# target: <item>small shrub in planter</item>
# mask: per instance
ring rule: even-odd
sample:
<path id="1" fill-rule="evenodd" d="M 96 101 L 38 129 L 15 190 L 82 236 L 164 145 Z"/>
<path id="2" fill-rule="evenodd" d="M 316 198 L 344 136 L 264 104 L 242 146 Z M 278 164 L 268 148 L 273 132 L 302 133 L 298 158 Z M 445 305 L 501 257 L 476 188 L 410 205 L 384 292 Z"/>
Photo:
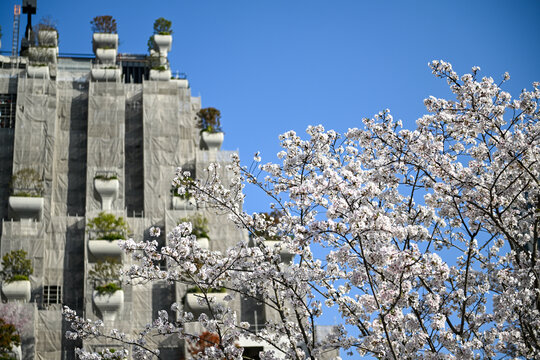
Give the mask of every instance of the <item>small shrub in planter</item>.
<path id="1" fill-rule="evenodd" d="M 163 35 L 171 35 L 173 32 L 171 28 L 172 26 L 172 22 L 162 17 L 161 17 L 157 19 L 156 19 L 153 26 L 154 32 L 154 34 Z"/>
<path id="2" fill-rule="evenodd" d="M 89 278 L 96 283 L 95 289 L 99 295 L 109 294 L 113 294 L 117 291 L 122 289 L 121 285 L 120 276 L 120 270 L 121 266 L 116 260 L 112 259 L 107 260 L 98 262 L 93 269 L 89 271 Z"/>
<path id="3" fill-rule="evenodd" d="M 219 110 L 212 107 L 207 107 L 209 108 L 204 108 L 200 110 L 197 114 L 199 121 L 199 125 L 203 132 L 208 132 L 213 133 L 222 132 L 221 123 L 220 125 L 221 114 Z"/>
<path id="4" fill-rule="evenodd" d="M 0 359 L 14 359 L 10 355 L 13 348 L 21 345 L 21 339 L 17 329 L 14 325 L 7 322 L 2 318 L 0 318 Z"/>
<path id="5" fill-rule="evenodd" d="M 90 232 L 94 232 L 97 239 L 107 240 L 111 241 L 113 240 L 124 239 L 126 236 L 128 231 L 128 227 L 123 217 L 117 217 L 113 214 L 108 213 L 104 212 L 100 212 L 97 217 L 90 220 L 87 224 L 87 230 Z"/>
<path id="6" fill-rule="evenodd" d="M 190 222 L 192 225 L 192 235 L 194 235 L 198 238 L 209 238 L 208 232 L 209 232 L 208 226 L 208 222 L 207 218 L 206 218 L 200 214 L 198 214 L 193 216 L 185 218 L 180 219 L 180 222 Z"/>
<path id="7" fill-rule="evenodd" d="M 118 179 L 118 176 L 114 174 L 99 174 L 95 176 L 94 179 L 101 180 L 114 180 Z M 113 66 L 115 67 L 108 67 L 105 69 L 116 69 L 117 67 Z"/>
<path id="8" fill-rule="evenodd" d="M 187 188 L 195 183 L 194 182 L 193 178 L 189 177 L 184 177 L 181 183 L 175 184 L 171 190 L 171 192 L 175 197 L 179 197 L 182 199 L 187 200 L 191 198 L 192 196 Z M 184 187 L 184 191 L 179 193 L 178 189 L 182 187 L 183 189 Z"/>
<path id="9" fill-rule="evenodd" d="M 152 70 L 156 70 L 160 72 L 167 71 L 167 67 L 163 65 L 159 65 L 161 66 L 156 66 L 152 67 Z"/>
<path id="10" fill-rule="evenodd" d="M 43 190 L 42 180 L 39 174 L 36 170 L 29 168 L 25 168 L 18 171 L 13 175 L 10 183 L 10 187 L 12 191 L 12 196 L 25 197 L 41 197 Z"/>
<path id="11" fill-rule="evenodd" d="M 5 282 L 9 283 L 9 282 L 29 280 L 29 276 L 33 273 L 33 269 L 31 260 L 27 258 L 27 252 L 23 250 L 13 250 L 10 252 L 5 254 L 2 258 L 2 270 L 0 274 Z"/>
<path id="12" fill-rule="evenodd" d="M 117 34 L 117 24 L 115 19 L 110 15 L 103 15 L 94 17 L 90 23 L 92 28 L 93 33 L 102 33 Z"/>

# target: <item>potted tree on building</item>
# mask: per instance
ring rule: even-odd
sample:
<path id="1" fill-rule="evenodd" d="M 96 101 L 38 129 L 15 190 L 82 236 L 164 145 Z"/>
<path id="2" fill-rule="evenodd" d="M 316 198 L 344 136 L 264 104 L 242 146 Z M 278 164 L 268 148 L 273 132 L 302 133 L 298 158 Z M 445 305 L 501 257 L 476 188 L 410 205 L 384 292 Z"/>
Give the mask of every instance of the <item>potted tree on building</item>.
<path id="1" fill-rule="evenodd" d="M 89 235 L 88 248 L 91 255 L 96 259 L 102 259 L 110 258 L 121 259 L 123 252 L 118 244 L 118 240 L 125 239 L 128 231 L 128 227 L 123 217 L 118 217 L 113 214 L 104 212 L 100 212 L 96 217 L 90 220 L 87 224 L 87 230 Z"/>
<path id="2" fill-rule="evenodd" d="M 123 306 L 124 298 L 124 291 L 122 290 L 120 276 L 120 269 L 121 265 L 114 259 L 108 259 L 108 260 L 97 262 L 89 272 L 89 278 L 94 282 L 93 301 L 96 307 L 100 311 L 103 321 L 114 321 L 118 312 L 120 312 Z"/>
<path id="3" fill-rule="evenodd" d="M 150 50 L 150 61 L 151 63 L 150 80 L 168 81 L 172 77 L 167 58 L 168 52 L 170 51 L 172 43 L 172 22 L 162 17 L 155 20 L 153 27 L 154 33 L 148 44 L 153 48 L 154 52 Z"/>
<path id="4" fill-rule="evenodd" d="M 2 269 L 0 273 L 3 279 L 2 292 L 9 302 L 29 302 L 31 297 L 31 285 L 28 277 L 33 273 L 32 263 L 30 259 L 27 258 L 27 252 L 23 250 L 14 250 L 2 256 Z"/>
<path id="5" fill-rule="evenodd" d="M 103 15 L 101 16 L 97 16 L 90 22 L 92 27 L 93 35 L 93 50 L 98 61 L 92 69 L 92 78 L 97 81 L 119 81 L 121 72 L 116 65 L 116 61 L 118 45 L 117 22 L 111 15 Z"/>
<path id="6" fill-rule="evenodd" d="M 29 60 L 30 62 L 27 68 L 27 73 L 30 78 L 49 78 L 50 74 L 49 65 L 55 65 L 57 61 L 58 51 L 58 32 L 55 22 L 49 17 L 45 17 L 40 20 L 40 23 L 35 26 L 33 31 L 37 35 L 37 46 L 29 47 Z M 36 40 L 34 37 L 34 43 Z"/>
<path id="7" fill-rule="evenodd" d="M 208 150 L 215 151 L 219 151 L 223 142 L 224 138 L 224 134 L 221 127 L 220 121 L 221 117 L 221 113 L 218 109 L 211 107 L 200 109 L 197 115 L 201 129 L 201 135 L 203 142 Z"/>
<path id="8" fill-rule="evenodd" d="M 14 173 L 10 183 L 11 193 L 12 193 L 8 200 L 9 206 L 15 213 L 18 218 L 25 219 L 30 218 L 41 219 L 43 210 L 44 200 L 42 196 L 43 190 L 42 180 L 40 175 L 35 169 L 29 168 L 24 168 Z"/>

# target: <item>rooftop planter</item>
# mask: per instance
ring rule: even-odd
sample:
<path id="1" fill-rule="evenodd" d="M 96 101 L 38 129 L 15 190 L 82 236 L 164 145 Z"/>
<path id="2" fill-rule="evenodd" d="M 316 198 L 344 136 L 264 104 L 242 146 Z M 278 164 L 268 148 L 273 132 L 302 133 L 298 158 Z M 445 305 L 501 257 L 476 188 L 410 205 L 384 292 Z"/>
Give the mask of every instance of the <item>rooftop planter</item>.
<path id="1" fill-rule="evenodd" d="M 104 68 L 92 68 L 91 70 L 92 80 L 100 82 L 119 82 L 121 79 L 121 69 L 114 67 L 106 67 Z"/>
<path id="2" fill-rule="evenodd" d="M 155 51 L 159 53 L 160 57 L 166 58 L 169 51 L 170 51 L 172 43 L 172 22 L 162 17 L 157 19 L 156 19 L 153 25 L 153 31 L 154 33 L 152 41 L 153 46 Z"/>
<path id="3" fill-rule="evenodd" d="M 43 28 L 38 31 L 38 41 L 40 46 L 58 47 L 58 33 L 56 29 L 52 28 Z"/>
<path id="4" fill-rule="evenodd" d="M 190 217 L 180 219 L 180 222 L 188 222 L 192 224 L 192 230 L 191 234 L 196 237 L 200 247 L 204 249 L 209 249 L 209 241 L 210 239 L 208 233 L 209 233 L 208 224 L 208 220 L 204 216 L 200 214 L 195 215 Z"/>
<path id="5" fill-rule="evenodd" d="M 87 224 L 87 230 L 89 234 L 88 250 L 92 256 L 97 259 L 106 259 L 108 258 L 121 259 L 124 251 L 118 246 L 118 240 L 125 239 L 127 235 L 128 228 L 123 217 L 117 217 L 111 213 L 101 212 L 98 216 L 90 220 Z"/>
<path id="6" fill-rule="evenodd" d="M 200 109 L 197 115 L 199 120 L 199 124 L 201 128 L 201 137 L 204 144 L 208 150 L 213 151 L 219 151 L 223 142 L 224 138 L 224 134 L 222 130 L 220 122 L 221 114 L 219 110 L 212 107 Z"/>
<path id="7" fill-rule="evenodd" d="M 155 67 L 150 70 L 149 79 L 149 80 L 154 81 L 170 81 L 172 73 L 169 69 L 167 69 L 165 65 Z"/>
<path id="8" fill-rule="evenodd" d="M 29 302 L 31 297 L 31 285 L 28 277 L 33 273 L 33 269 L 31 260 L 27 258 L 27 253 L 23 250 L 14 250 L 5 254 L 2 259 L 2 267 L 3 269 L 0 273 L 3 280 L 2 291 L 8 302 Z"/>
<path id="9" fill-rule="evenodd" d="M 114 64 L 116 63 L 117 51 L 115 48 L 97 48 L 95 52 L 96 56 L 98 59 L 100 63 L 108 65 Z"/>
<path id="10" fill-rule="evenodd" d="M 120 274 L 120 264 L 113 261 L 103 261 L 96 264 L 93 269 L 89 271 L 89 278 L 94 281 L 95 285 L 93 296 L 94 305 L 101 315 L 102 319 L 107 322 L 114 321 L 117 315 L 123 309 L 124 296 L 124 292 L 121 287 Z"/>
<path id="11" fill-rule="evenodd" d="M 108 173 L 99 174 L 94 177 L 94 187 L 96 191 L 99 195 L 101 200 L 101 206 L 102 210 L 110 210 L 112 206 L 112 202 L 116 199 L 119 191 L 119 181 L 116 174 Z"/>
<path id="12" fill-rule="evenodd" d="M 185 300 L 185 304 L 192 311 L 197 313 L 204 312 L 208 310 L 208 303 L 204 300 L 201 305 L 198 299 L 204 298 L 204 294 L 202 290 L 198 287 L 194 287 L 187 290 Z M 207 289 L 206 295 L 211 302 L 211 306 L 221 305 L 224 306 L 226 305 L 225 297 L 228 295 L 225 288 L 221 288 L 219 289 Z"/>
<path id="13" fill-rule="evenodd" d="M 97 16 L 90 22 L 92 27 L 93 35 L 93 50 L 95 54 L 98 48 L 109 49 L 117 49 L 118 45 L 117 24 L 115 19 L 109 15 L 103 15 L 101 16 Z"/>
<path id="14" fill-rule="evenodd" d="M 27 73 L 27 77 L 31 78 L 48 79 L 50 78 L 49 66 L 47 64 L 43 63 L 44 64 L 38 64 L 28 65 L 26 69 Z"/>
<path id="15" fill-rule="evenodd" d="M 38 46 L 36 47 L 31 47 L 28 49 L 29 59 L 31 64 L 57 64 L 58 48 L 56 47 L 50 47 Z"/>
<path id="16" fill-rule="evenodd" d="M 41 177 L 36 170 L 29 168 L 25 168 L 16 172 L 12 177 L 10 184 L 12 195 L 8 198 L 8 203 L 10 207 L 20 219 L 29 218 L 40 219 L 43 211 L 44 200 L 42 196 L 43 188 Z"/>

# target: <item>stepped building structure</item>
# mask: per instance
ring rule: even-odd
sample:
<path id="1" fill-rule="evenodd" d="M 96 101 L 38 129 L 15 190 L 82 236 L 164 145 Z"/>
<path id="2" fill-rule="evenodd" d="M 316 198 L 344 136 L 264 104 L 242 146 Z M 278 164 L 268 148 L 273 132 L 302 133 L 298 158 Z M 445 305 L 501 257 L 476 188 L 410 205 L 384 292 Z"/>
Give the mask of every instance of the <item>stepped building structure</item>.
<path id="1" fill-rule="evenodd" d="M 94 343 L 78 344 L 64 338 L 69 325 L 62 320 L 61 309 L 66 304 L 86 318 L 103 319 L 107 327 L 114 327 L 127 331 L 140 329 L 157 317 L 157 310 L 168 308 L 175 301 L 189 307 L 185 286 L 160 283 L 122 287 L 115 299 L 102 303 L 96 290 L 97 284 L 91 274 L 101 259 L 110 257 L 127 266 L 133 261 L 120 253 L 113 241 L 99 240 L 99 231 L 88 231 L 89 223 L 103 212 L 125 220 L 129 235 L 136 240 L 148 240 L 150 227 L 159 226 L 164 234 L 182 219 L 196 215 L 208 219 L 209 248 L 220 251 L 247 236 L 221 217 L 182 197 L 173 196 L 171 181 L 178 166 L 190 169 L 195 178 L 212 162 L 228 163 L 231 152 L 220 150 L 220 143 L 202 140 L 196 114 L 201 109 L 201 99 L 191 95 L 188 79 L 172 78 L 167 59 L 171 36 L 155 39 L 155 59 L 160 65 L 153 69 L 145 56 L 117 54 L 118 38 L 116 34 L 93 34 L 95 57 L 59 57 L 55 31 L 40 31 L 38 46 L 29 48 L 26 56 L 0 56 L 0 216 L 1 220 L 0 255 L 23 249 L 32 261 L 33 272 L 19 290 L 3 290 L 1 312 L 11 305 L 27 321 L 22 332 L 22 359 L 75 359 L 74 346 L 100 351 L 105 348 L 116 348 L 118 344 Z M 265 309 L 255 303 L 235 298 L 232 303 L 244 320 L 256 326 L 265 322 Z M 185 345 L 172 338 L 157 345 L 164 359 L 190 358 Z M 246 343 L 246 353 L 255 358 L 264 345 Z M 193 331 L 197 331 L 197 323 L 193 323 Z"/>

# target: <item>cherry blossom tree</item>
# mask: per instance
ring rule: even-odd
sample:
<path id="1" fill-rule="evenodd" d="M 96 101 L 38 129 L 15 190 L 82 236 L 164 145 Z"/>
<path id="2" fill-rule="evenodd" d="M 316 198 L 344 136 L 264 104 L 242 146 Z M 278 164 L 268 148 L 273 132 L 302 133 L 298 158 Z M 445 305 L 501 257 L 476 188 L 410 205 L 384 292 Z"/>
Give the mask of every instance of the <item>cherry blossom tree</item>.
<path id="1" fill-rule="evenodd" d="M 233 181 L 221 181 L 219 164 L 211 165 L 204 180 L 191 181 L 190 174 L 179 169 L 173 183 L 180 193 L 189 192 L 201 204 L 229 214 L 230 221 L 251 234 L 251 241 L 241 241 L 224 253 L 202 250 L 191 233 L 191 224 L 183 223 L 168 234 L 168 245 L 159 249 L 157 242 L 124 242 L 122 247 L 140 261 L 124 272 L 127 279 L 162 280 L 198 285 L 203 291 L 200 301 L 211 308 L 197 319 L 208 332 L 217 335 L 216 345 L 196 355 L 203 359 L 241 358 L 242 349 L 234 345 L 242 335 L 274 344 L 275 350 L 261 353 L 261 359 L 273 359 L 279 356 L 289 359 L 318 359 L 326 352 L 337 348 L 379 359 L 459 359 L 540 358 L 540 260 L 539 256 L 540 170 L 539 83 L 515 99 L 499 87 L 510 77 L 507 73 L 498 85 L 491 77 L 478 78 L 479 67 L 460 77 L 447 62 L 434 61 L 429 65 L 435 76 L 446 80 L 455 99 L 449 100 L 430 97 L 424 101 L 428 114 L 417 120 L 415 131 L 406 129 L 385 110 L 342 135 L 319 126 L 308 127 L 306 140 L 291 131 L 281 135 L 280 163 L 262 164 L 247 170 L 236 157 L 228 168 Z M 100 325 L 80 318 L 68 308 L 64 311 L 74 330 L 66 336 L 74 339 L 106 335 L 135 345 L 134 357 L 140 359 L 159 357 L 158 350 L 147 348 L 144 339 L 150 333 L 196 341 L 198 336 L 185 332 L 184 325 L 194 315 L 180 312 L 172 319 L 165 311 L 135 339 L 119 333 L 103 334 Z M 257 332 L 246 323 L 239 322 L 231 308 L 215 305 L 209 289 L 222 287 L 265 304 L 277 315 Z M 279 221 L 267 214 L 247 214 L 241 210 L 245 182 L 264 190 Z M 325 340 L 317 339 L 315 323 L 328 308 L 336 308 L 343 320 Z M 165 257 L 173 266 L 163 272 L 156 263 Z M 296 255 L 291 263 L 281 261 L 285 252 Z M 91 359 L 90 355 L 80 350 L 81 359 Z M 178 304 L 172 304 L 172 311 L 178 311 Z M 267 239 L 280 240 L 268 245 Z"/>

